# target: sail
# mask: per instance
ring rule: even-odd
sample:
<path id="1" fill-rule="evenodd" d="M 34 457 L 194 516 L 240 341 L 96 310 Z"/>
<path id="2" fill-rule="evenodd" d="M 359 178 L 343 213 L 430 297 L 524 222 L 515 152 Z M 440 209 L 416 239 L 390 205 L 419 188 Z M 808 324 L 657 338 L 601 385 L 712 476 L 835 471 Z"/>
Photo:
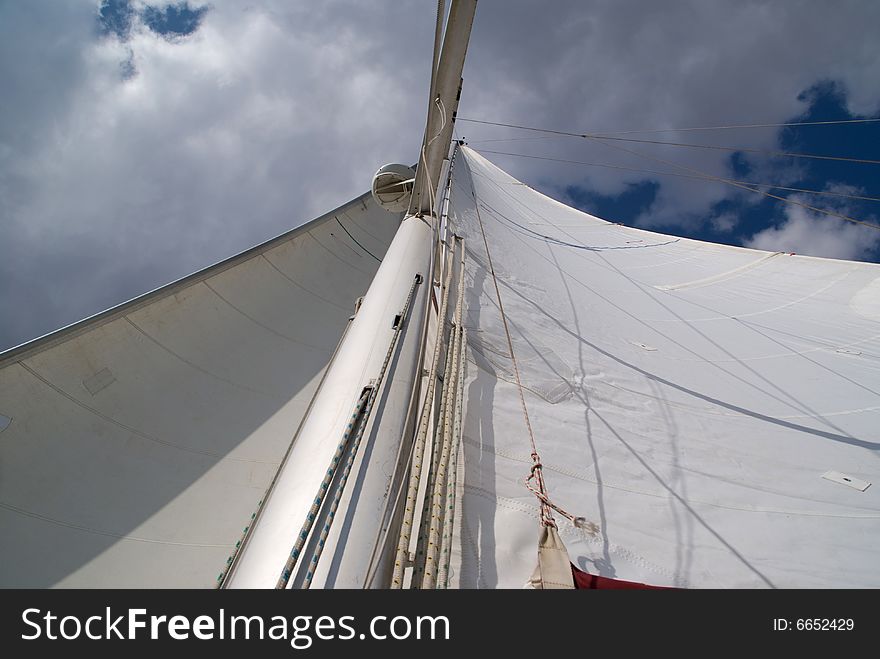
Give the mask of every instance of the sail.
<path id="1" fill-rule="evenodd" d="M 586 521 L 577 525 L 557 514 L 559 533 L 575 566 L 593 575 L 660 586 L 695 587 L 880 587 L 875 548 L 880 544 L 880 433 L 880 265 L 758 251 L 664 235 L 603 221 L 537 193 L 465 146 L 455 162 L 450 193 L 450 223 L 465 241 L 467 256 L 464 323 L 469 339 L 458 519 L 451 587 L 522 587 L 535 568 L 539 527 L 539 503 L 524 484 L 533 462 L 525 418 L 489 262 L 491 258 L 521 380 L 522 392 L 550 499 L 563 510 Z"/>
<path id="2" fill-rule="evenodd" d="M 369 193 L 282 236 L 182 280 L 0 356 L 0 585 L 7 587 L 83 586 L 92 587 L 213 587 L 285 455 L 360 296 L 364 295 L 397 229 L 401 216 L 376 207 Z"/>
<path id="3" fill-rule="evenodd" d="M 875 548 L 880 542 L 880 434 L 880 266 L 759 251 L 664 235 L 601 220 L 540 194 L 463 145 L 447 158 L 476 0 L 455 1 L 441 41 L 444 2 L 439 7 L 428 117 L 407 216 L 382 210 L 368 194 L 252 250 L 0 356 L 0 586 L 521 588 L 630 587 L 880 587 Z"/>

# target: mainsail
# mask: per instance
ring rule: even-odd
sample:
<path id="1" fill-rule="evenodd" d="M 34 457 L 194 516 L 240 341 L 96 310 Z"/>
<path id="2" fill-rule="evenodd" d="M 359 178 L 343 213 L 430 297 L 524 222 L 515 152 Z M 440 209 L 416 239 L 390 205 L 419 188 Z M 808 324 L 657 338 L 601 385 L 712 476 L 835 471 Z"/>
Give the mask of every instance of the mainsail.
<path id="1" fill-rule="evenodd" d="M 0 583 L 7 587 L 212 587 L 270 484 L 345 329 L 398 228 L 400 217 L 377 207 L 369 193 L 282 236 L 182 280 L 0 356 L 0 413 L 5 421 L 0 437 Z"/>
<path id="2" fill-rule="evenodd" d="M 562 508 L 595 524 L 577 526 L 557 516 L 559 532 L 576 567 L 593 574 L 651 584 L 686 587 L 877 587 L 880 583 L 875 549 L 880 539 L 880 495 L 876 486 L 860 489 L 880 477 L 880 352 L 880 265 L 774 253 L 684 239 L 606 222 L 539 194 L 465 146 L 454 164 L 449 220 L 467 244 L 466 326 L 470 339 L 464 432 L 463 518 L 458 543 L 456 584 L 463 587 L 520 587 L 534 568 L 539 509 L 523 483 L 533 460 L 488 260 L 491 256 L 511 334 L 525 397 L 550 496 Z"/>
<path id="3" fill-rule="evenodd" d="M 443 40 L 440 6 L 428 118 L 415 178 L 394 183 L 412 190 L 408 214 L 386 212 L 367 194 L 276 239 L 140 298 L 0 355 L 0 586 L 520 588 L 573 586 L 572 565 L 582 583 L 630 582 L 673 587 L 877 587 L 880 579 L 874 548 L 880 540 L 880 463 L 880 266 L 759 251 L 669 236 L 615 224 L 565 206 L 518 181 L 451 136 L 475 0 L 454 1 Z"/>

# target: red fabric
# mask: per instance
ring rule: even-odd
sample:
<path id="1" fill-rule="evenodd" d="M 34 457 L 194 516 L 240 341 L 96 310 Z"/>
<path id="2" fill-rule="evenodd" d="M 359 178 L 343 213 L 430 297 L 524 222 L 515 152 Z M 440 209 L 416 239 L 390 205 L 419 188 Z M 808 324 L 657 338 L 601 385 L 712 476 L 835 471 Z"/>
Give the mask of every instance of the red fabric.
<path id="1" fill-rule="evenodd" d="M 661 590 L 672 589 L 667 587 L 649 585 L 641 583 L 609 578 L 595 575 L 582 571 L 572 564 L 571 568 L 576 589 L 616 589 Z"/>

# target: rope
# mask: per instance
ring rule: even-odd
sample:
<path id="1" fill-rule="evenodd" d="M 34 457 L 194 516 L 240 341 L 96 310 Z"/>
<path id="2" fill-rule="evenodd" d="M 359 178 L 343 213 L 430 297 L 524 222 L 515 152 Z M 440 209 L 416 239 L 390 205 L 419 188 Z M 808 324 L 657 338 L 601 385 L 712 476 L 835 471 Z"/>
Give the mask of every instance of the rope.
<path id="1" fill-rule="evenodd" d="M 396 464 L 399 466 L 412 464 L 415 446 L 415 441 L 407 442 L 406 438 L 416 429 L 410 430 L 410 422 L 417 413 L 419 395 L 421 391 L 420 378 L 412 389 Z M 363 588 L 369 588 L 373 582 L 378 566 L 377 562 L 379 547 L 384 545 L 387 540 L 392 524 L 388 521 L 379 527 L 371 552 L 371 559 L 364 582 Z M 429 320 L 431 312 L 431 304 L 429 296 L 424 305 L 422 334 L 419 344 L 416 373 L 422 373 L 427 342 Z M 387 500 L 383 510 L 383 520 L 395 519 L 403 491 L 408 484 L 405 472 L 400 480 L 393 497 Z M 431 256 L 428 271 L 433 274 L 438 254 L 438 223 L 433 223 Z M 448 207 L 449 193 L 452 171 L 458 151 L 456 143 L 450 160 L 444 192 L 444 200 Z M 401 463 L 406 444 L 409 446 L 407 459 Z M 391 508 L 389 515 L 389 504 Z"/>
<path id="2" fill-rule="evenodd" d="M 397 324 L 378 376 L 374 384 L 370 389 L 363 415 L 356 434 L 324 525 L 320 534 L 317 546 L 314 552 L 302 587 L 308 590 L 314 577 L 315 571 L 324 548 L 357 454 L 374 403 L 380 390 L 390 362 L 393 356 L 399 337 L 402 332 L 414 292 L 417 286 L 423 279 L 417 273 L 400 314 L 400 319 Z"/>
<path id="3" fill-rule="evenodd" d="M 238 555 L 247 535 L 253 526 L 254 521 L 266 498 L 266 495 L 258 501 L 255 511 L 250 518 L 250 522 L 245 526 L 239 539 L 236 543 L 223 568 L 216 579 L 216 588 L 221 588 Z"/>
<path id="4" fill-rule="evenodd" d="M 463 119 L 459 118 L 458 120 L 530 131 L 588 139 L 621 141 L 695 148 L 710 149 L 737 152 L 762 153 L 768 155 L 788 157 L 851 162 L 865 164 L 880 164 L 879 160 L 797 153 L 751 148 L 746 148 L 662 141 L 633 138 L 616 137 L 608 133 L 603 134 L 593 133 L 578 133 L 495 122 Z"/>
<path id="5" fill-rule="evenodd" d="M 437 106 L 441 117 L 441 125 L 436 134 L 429 141 L 425 135 L 425 142 L 421 149 L 420 160 L 425 169 L 424 170 L 426 174 L 423 184 L 427 189 L 431 211 L 434 217 L 439 217 L 439 210 L 437 206 L 436 194 L 431 181 L 426 158 L 426 153 L 427 147 L 440 137 L 446 125 L 447 119 L 445 107 L 439 96 L 434 99 L 435 106 Z M 415 195 L 415 185 L 411 196 L 410 207 L 412 211 L 412 195 Z M 418 208 L 415 213 L 419 213 Z"/>
<path id="6" fill-rule="evenodd" d="M 531 447 L 531 458 L 534 464 L 526 481 L 526 487 L 537 496 L 540 502 L 541 521 L 542 525 L 555 527 L 556 524 L 551 511 L 542 472 L 542 466 L 536 445 L 523 391 L 523 387 L 513 346 L 508 324 L 490 251 L 479 209 L 479 203 L 472 185 L 472 192 L 475 204 L 476 215 L 478 220 L 486 252 L 489 269 L 491 274 L 511 360 L 513 367 L 524 420 Z M 532 479 L 537 483 L 537 490 L 532 485 Z"/>
<path id="7" fill-rule="evenodd" d="M 733 152 L 755 153 L 780 157 L 811 159 L 869 164 L 875 165 L 880 164 L 880 160 L 866 159 L 790 152 L 744 147 L 737 147 L 714 145 L 709 145 L 634 138 L 588 135 L 581 136 L 588 139 L 617 141 L 661 145 Z"/>
<path id="8" fill-rule="evenodd" d="M 367 589 L 371 587 L 375 577 L 378 565 L 377 560 L 380 547 L 384 545 L 391 527 L 391 521 L 381 525 L 379 529 L 371 551 L 371 558 L 363 585 L 363 589 Z M 402 492 L 407 483 L 406 478 L 401 478 L 393 499 L 388 500 L 394 502 L 389 514 L 387 501 L 383 511 L 383 520 L 389 520 L 395 517 Z M 416 443 L 412 441 L 405 464 L 409 464 L 412 462 Z M 399 454 L 396 464 L 400 465 L 402 454 Z"/>
<path id="9" fill-rule="evenodd" d="M 314 552 L 304 581 L 303 588 L 309 588 L 319 559 L 324 547 L 344 489 L 347 482 L 348 476 L 363 433 L 377 386 L 367 390 L 361 400 L 366 399 L 366 405 L 359 405 L 363 411 L 363 415 L 358 425 L 354 443 L 351 449 L 341 478 L 338 485 L 324 525 L 321 530 L 317 548 Z M 289 580 L 289 571 L 287 575 Z"/>
<path id="10" fill-rule="evenodd" d="M 276 585 L 276 589 L 285 589 L 294 568 L 311 530 L 317 515 L 336 472 L 336 469 L 348 443 L 350 435 L 369 397 L 369 391 L 365 390 L 358 400 L 342 438 L 332 458 L 312 504 Z"/>
<path id="11" fill-rule="evenodd" d="M 614 135 L 640 133 L 684 132 L 718 130 L 779 127 L 794 127 L 828 125 L 855 124 L 860 124 L 880 122 L 880 119 L 869 119 L 830 120 L 822 121 L 770 123 L 740 124 L 712 126 L 677 128 L 673 128 L 642 130 L 635 130 L 604 132 L 600 135 Z"/>
<path id="12" fill-rule="evenodd" d="M 263 496 L 258 502 L 256 510 L 251 516 L 249 524 L 244 527 L 241 537 L 236 544 L 223 569 L 217 578 L 216 587 L 221 588 L 225 586 L 226 579 L 246 542 L 248 534 L 253 528 L 256 521 L 262 510 L 262 506 L 268 499 L 279 477 L 283 466 L 286 462 L 303 426 L 306 419 L 314 405 L 323 384 L 335 360 L 341 346 L 350 328 L 355 315 L 351 315 L 348 319 L 345 327 L 316 388 L 302 417 L 297 428 L 273 477 Z"/>
<path id="13" fill-rule="evenodd" d="M 422 280 L 421 275 L 416 274 L 400 316 L 401 320 L 396 327 L 378 377 L 373 386 L 365 388 L 357 402 L 353 413 L 327 469 L 308 513 L 276 585 L 276 589 L 284 589 L 287 585 L 321 507 L 336 473 L 338 466 L 357 424 L 355 440 L 338 487 L 316 551 L 312 558 L 304 587 L 308 588 L 328 534 L 343 491 L 371 410 L 399 336 L 405 323 L 405 319 L 415 288 Z M 358 423 L 363 411 L 363 419 Z"/>
<path id="14" fill-rule="evenodd" d="M 435 37 L 433 46 L 431 76 L 430 82 L 428 118 L 431 114 L 431 104 L 435 103 L 436 91 L 436 79 L 441 51 L 443 28 L 443 23 L 445 15 L 445 0 L 438 0 L 435 21 Z M 427 132 L 428 128 L 426 124 L 426 130 L 420 152 L 420 168 L 423 164 L 427 174 L 426 148 L 429 143 Z M 413 208 L 413 199 L 422 191 L 417 191 L 414 184 L 410 197 L 409 210 L 418 214 L 421 210 Z M 429 180 L 427 187 L 430 207 L 434 211 L 435 205 L 434 192 Z M 440 129 L 431 142 L 442 132 L 444 125 Z"/>
<path id="15" fill-rule="evenodd" d="M 445 409 L 442 415 L 442 445 L 431 495 L 430 518 L 427 549 L 423 571 L 422 589 L 435 588 L 438 557 L 441 547 L 441 534 L 444 518 L 444 503 L 447 485 L 449 458 L 452 443 L 456 396 L 458 384 L 459 364 L 461 345 L 461 331 L 463 304 L 465 256 L 464 242 L 460 239 L 460 267 L 457 302 L 454 319 L 454 330 L 449 351 L 452 355 L 451 367 L 446 372 L 444 384 L 445 399 Z"/>
<path id="16" fill-rule="evenodd" d="M 579 161 L 525 154 L 506 152 L 484 149 L 474 149 L 481 153 L 511 156 L 548 161 L 636 172 L 698 180 L 711 181 L 715 180 L 711 175 L 705 175 L 685 174 L 672 172 L 591 162 Z M 783 186 L 766 183 L 755 182 L 723 178 L 727 182 L 753 186 L 766 187 L 774 189 L 818 195 L 824 195 L 856 200 L 880 202 L 880 197 L 861 196 L 831 191 L 823 191 Z"/>
<path id="17" fill-rule="evenodd" d="M 424 568 L 424 560 L 430 527 L 431 495 L 436 485 L 436 477 L 439 467 L 442 437 L 441 426 L 435 424 L 433 427 L 431 447 L 431 460 L 428 472 L 424 498 L 422 504 L 422 511 L 419 521 L 419 528 L 411 587 L 416 588 L 420 587 L 422 580 Z M 443 374 L 443 386 L 441 390 L 438 418 L 443 419 L 446 414 L 447 399 L 446 394 L 448 383 L 452 373 L 453 348 L 452 350 L 453 337 L 451 329 L 447 348 Z M 443 323 L 444 329 L 446 324 L 444 319 Z"/>
<path id="18" fill-rule="evenodd" d="M 432 57 L 432 65 L 429 94 L 430 92 L 430 99 L 434 97 L 436 89 L 436 77 L 439 63 L 443 30 L 443 25 L 445 14 L 445 0 L 438 0 L 436 13 L 435 26 L 435 36 Z"/>
<path id="19" fill-rule="evenodd" d="M 451 268 L 443 285 L 442 301 L 438 316 L 439 321 L 437 341 L 434 350 L 434 354 L 428 381 L 428 385 L 423 405 L 410 475 L 406 501 L 391 582 L 391 589 L 400 589 L 403 583 L 403 571 L 407 561 L 415 507 L 419 488 L 431 407 L 433 401 L 438 367 L 442 345 L 443 321 L 446 315 L 451 274 Z"/>
<path id="20" fill-rule="evenodd" d="M 424 558 L 427 552 L 428 537 L 430 529 L 431 495 L 436 485 L 436 477 L 439 467 L 441 452 L 442 434 L 441 427 L 435 423 L 432 427 L 432 436 L 430 448 L 431 461 L 428 470 L 425 494 L 422 503 L 422 510 L 419 520 L 419 527 L 412 576 L 410 582 L 412 588 L 420 587 L 424 572 Z M 437 418 L 442 419 L 447 413 L 447 398 L 446 394 L 448 383 L 452 373 L 453 349 L 453 329 L 451 329 L 447 345 L 446 356 L 442 376 L 437 376 L 444 382 L 439 396 L 440 400 Z M 448 260 L 448 250 L 444 255 L 443 262 Z M 445 333 L 446 322 L 444 318 L 442 322 Z M 452 281 L 450 277 L 450 294 L 452 289 Z M 454 246 L 452 252 L 454 257 Z M 450 276 L 452 271 L 450 267 Z"/>
<path id="21" fill-rule="evenodd" d="M 802 122 L 768 123 L 741 124 L 678 128 L 651 129 L 616 131 L 591 132 L 592 135 L 603 136 L 630 134 L 637 134 L 672 132 L 682 132 L 756 128 L 781 127 L 790 127 L 851 124 L 863 124 L 880 122 L 880 118 L 864 119 L 834 120 Z M 457 121 L 518 128 L 518 126 L 507 124 L 484 121 L 458 117 Z M 506 141 L 504 140 L 485 140 L 489 141 Z"/>
<path id="22" fill-rule="evenodd" d="M 446 488 L 446 509 L 444 521 L 440 559 L 440 564 L 437 579 L 437 587 L 441 589 L 448 588 L 448 575 L 451 557 L 451 549 L 454 526 L 459 452 L 461 441 L 464 394 L 463 396 L 466 360 L 467 332 L 465 328 L 461 326 L 461 351 L 459 365 L 457 396 L 453 434 L 452 456 L 450 458 L 452 469 L 449 473 Z"/>
<path id="23" fill-rule="evenodd" d="M 532 466 L 529 474 L 525 481 L 525 485 L 536 497 L 540 503 L 540 515 L 542 526 L 557 527 L 552 511 L 555 511 L 565 518 L 569 519 L 576 527 L 583 528 L 596 529 L 595 525 L 584 518 L 575 516 L 553 503 L 548 494 L 543 475 L 541 458 L 537 448 L 525 400 L 523 387 L 514 350 L 506 314 L 504 309 L 499 286 L 479 208 L 480 206 L 472 183 L 471 187 L 474 200 L 476 215 L 486 251 L 487 261 L 492 279 L 515 377 L 524 420 L 531 447 Z"/>

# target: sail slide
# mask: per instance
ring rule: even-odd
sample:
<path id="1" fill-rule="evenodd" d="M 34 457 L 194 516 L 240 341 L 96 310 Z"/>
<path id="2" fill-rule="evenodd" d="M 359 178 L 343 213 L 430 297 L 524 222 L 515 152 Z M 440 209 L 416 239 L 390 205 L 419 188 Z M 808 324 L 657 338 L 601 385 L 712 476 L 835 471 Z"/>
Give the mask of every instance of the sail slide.
<path id="1" fill-rule="evenodd" d="M 278 469 L 360 298 L 366 291 L 399 226 L 401 215 L 381 209 L 368 193 L 315 220 L 219 264 L 98 315 L 0 355 L 0 587 L 213 587 Z"/>
<path id="2" fill-rule="evenodd" d="M 469 342 L 459 490 L 461 494 L 449 587 L 522 587 L 535 569 L 540 505 L 524 484 L 533 463 L 523 406 L 499 308 L 500 295 L 548 496 L 555 505 L 583 521 L 576 525 L 557 513 L 555 519 L 573 565 L 591 575 L 660 586 L 691 587 L 880 587 L 880 453 L 880 265 L 765 252 L 680 238 L 614 224 L 567 207 L 522 184 L 465 146 L 454 164 L 449 220 L 467 247 L 464 325 Z"/>

